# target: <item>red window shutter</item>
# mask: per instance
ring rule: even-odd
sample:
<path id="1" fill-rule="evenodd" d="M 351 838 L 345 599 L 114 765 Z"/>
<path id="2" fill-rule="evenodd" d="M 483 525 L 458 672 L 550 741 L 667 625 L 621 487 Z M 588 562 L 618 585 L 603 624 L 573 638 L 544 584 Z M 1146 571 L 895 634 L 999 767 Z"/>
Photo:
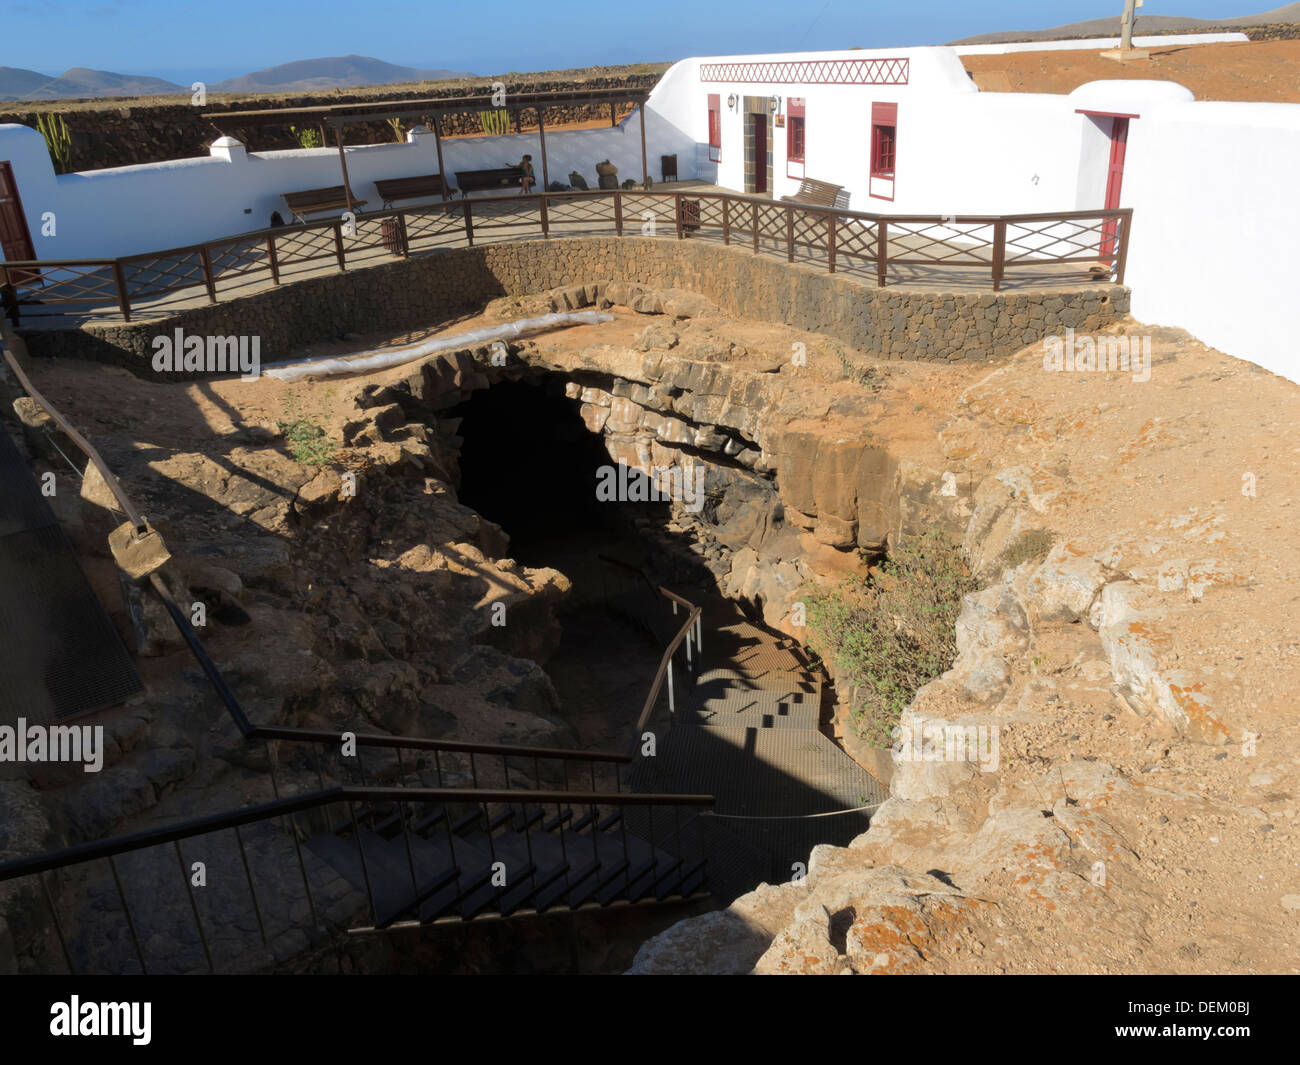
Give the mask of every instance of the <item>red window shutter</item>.
<path id="1" fill-rule="evenodd" d="M 806 119 L 805 98 L 791 97 L 787 101 L 787 160 L 801 162 L 806 159 Z"/>
<path id="2" fill-rule="evenodd" d="M 872 106 L 872 133 L 870 149 L 870 176 L 894 177 L 896 163 L 896 145 L 897 103 L 874 102 Z"/>
<path id="3" fill-rule="evenodd" d="M 720 113 L 721 107 L 720 94 L 708 94 L 708 119 L 709 147 L 716 148 L 721 148 L 721 134 Z"/>

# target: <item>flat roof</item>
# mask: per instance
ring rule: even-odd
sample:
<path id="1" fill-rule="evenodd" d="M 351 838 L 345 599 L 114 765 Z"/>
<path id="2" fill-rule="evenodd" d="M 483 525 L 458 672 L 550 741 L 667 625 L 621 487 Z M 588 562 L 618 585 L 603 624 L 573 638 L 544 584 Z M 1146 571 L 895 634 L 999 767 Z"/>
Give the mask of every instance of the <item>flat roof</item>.
<path id="1" fill-rule="evenodd" d="M 530 93 L 507 93 L 505 105 L 496 104 L 494 94 L 422 99 L 403 99 L 294 108 L 207 112 L 200 116 L 218 126 L 253 123 L 270 124 L 299 121 L 325 124 L 336 127 L 365 121 L 496 110 L 516 111 L 561 106 L 584 106 L 625 103 L 644 104 L 651 92 L 647 88 L 612 88 Z"/>

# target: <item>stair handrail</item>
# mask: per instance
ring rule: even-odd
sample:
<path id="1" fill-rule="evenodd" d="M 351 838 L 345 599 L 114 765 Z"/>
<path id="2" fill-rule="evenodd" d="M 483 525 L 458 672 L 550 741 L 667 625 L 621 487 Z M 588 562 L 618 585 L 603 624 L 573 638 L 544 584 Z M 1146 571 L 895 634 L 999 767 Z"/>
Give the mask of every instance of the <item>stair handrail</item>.
<path id="1" fill-rule="evenodd" d="M 299 795 L 275 799 L 248 807 L 197 817 L 124 835 L 95 840 L 0 863 L 0 882 L 181 840 L 341 802 L 446 803 L 498 802 L 521 805 L 624 806 L 713 806 L 716 798 L 712 795 L 657 793 L 622 793 L 504 788 L 445 788 L 337 785 Z"/>
<path id="2" fill-rule="evenodd" d="M 685 641 L 687 648 L 688 665 L 698 662 L 702 644 L 702 607 L 656 583 L 638 566 L 613 556 L 599 552 L 600 559 L 630 571 L 640 578 L 652 592 L 670 601 L 675 615 L 679 606 L 687 610 L 686 620 L 665 649 L 633 732 L 631 747 L 633 753 L 639 748 L 644 728 L 657 702 L 665 679 L 669 680 L 669 713 L 675 712 L 671 676 L 672 658 Z M 692 640 L 694 647 L 694 659 L 692 659 Z"/>
<path id="3" fill-rule="evenodd" d="M 669 692 L 670 712 L 674 712 L 671 674 L 673 657 L 682 644 L 686 642 L 689 656 L 693 634 L 701 622 L 702 608 L 672 594 L 661 588 L 660 592 L 673 601 L 675 606 L 678 602 L 685 603 L 689 608 L 686 620 L 665 649 L 635 727 L 632 744 L 633 751 L 639 747 L 645 726 L 651 715 L 658 700 L 665 678 L 669 680 Z"/>

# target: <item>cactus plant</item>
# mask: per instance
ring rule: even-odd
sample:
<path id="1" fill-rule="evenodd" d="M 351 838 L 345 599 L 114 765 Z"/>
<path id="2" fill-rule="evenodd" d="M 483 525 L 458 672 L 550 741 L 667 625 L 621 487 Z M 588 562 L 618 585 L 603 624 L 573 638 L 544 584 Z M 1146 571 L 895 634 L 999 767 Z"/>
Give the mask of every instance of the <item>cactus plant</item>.
<path id="1" fill-rule="evenodd" d="M 480 125 L 485 133 L 493 135 L 506 135 L 509 131 L 509 117 L 505 109 L 479 112 Z"/>
<path id="2" fill-rule="evenodd" d="M 45 140 L 56 172 L 60 174 L 69 172 L 70 168 L 71 145 L 70 132 L 62 115 L 53 115 L 37 114 L 37 128 Z"/>

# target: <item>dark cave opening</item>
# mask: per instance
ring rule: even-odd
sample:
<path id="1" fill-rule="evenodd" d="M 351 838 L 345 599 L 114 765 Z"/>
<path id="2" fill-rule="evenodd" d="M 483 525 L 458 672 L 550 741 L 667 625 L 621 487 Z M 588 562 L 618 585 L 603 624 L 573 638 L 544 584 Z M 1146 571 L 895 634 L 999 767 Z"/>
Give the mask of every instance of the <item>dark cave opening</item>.
<path id="1" fill-rule="evenodd" d="M 512 556 L 527 566 L 551 565 L 564 570 L 558 559 L 571 555 L 575 547 L 589 547 L 607 542 L 611 548 L 626 538 L 627 515 L 617 506 L 596 499 L 597 469 L 612 462 L 599 435 L 589 431 L 578 414 L 578 402 L 564 397 L 564 377 L 557 374 L 521 381 L 503 381 L 478 391 L 451 413 L 461 418 L 460 501 L 501 526 L 509 536 Z"/>
<path id="2" fill-rule="evenodd" d="M 663 533 L 670 520 L 669 503 L 602 501 L 596 492 L 599 470 L 614 465 L 600 434 L 590 431 L 580 418 L 578 401 L 565 397 L 566 376 L 555 373 L 499 382 L 477 392 L 447 414 L 460 419 L 459 500 L 501 527 L 510 538 L 509 555 L 525 567 L 555 567 L 572 582 L 572 589 L 558 616 L 564 631 L 557 652 L 543 664 L 560 697 L 563 716 L 575 727 L 584 746 L 622 747 L 645 697 L 664 646 L 663 632 L 647 628 L 647 620 L 672 621 L 664 602 L 654 599 L 631 567 L 647 568 L 657 561 L 656 545 L 641 534 L 651 528 Z"/>

